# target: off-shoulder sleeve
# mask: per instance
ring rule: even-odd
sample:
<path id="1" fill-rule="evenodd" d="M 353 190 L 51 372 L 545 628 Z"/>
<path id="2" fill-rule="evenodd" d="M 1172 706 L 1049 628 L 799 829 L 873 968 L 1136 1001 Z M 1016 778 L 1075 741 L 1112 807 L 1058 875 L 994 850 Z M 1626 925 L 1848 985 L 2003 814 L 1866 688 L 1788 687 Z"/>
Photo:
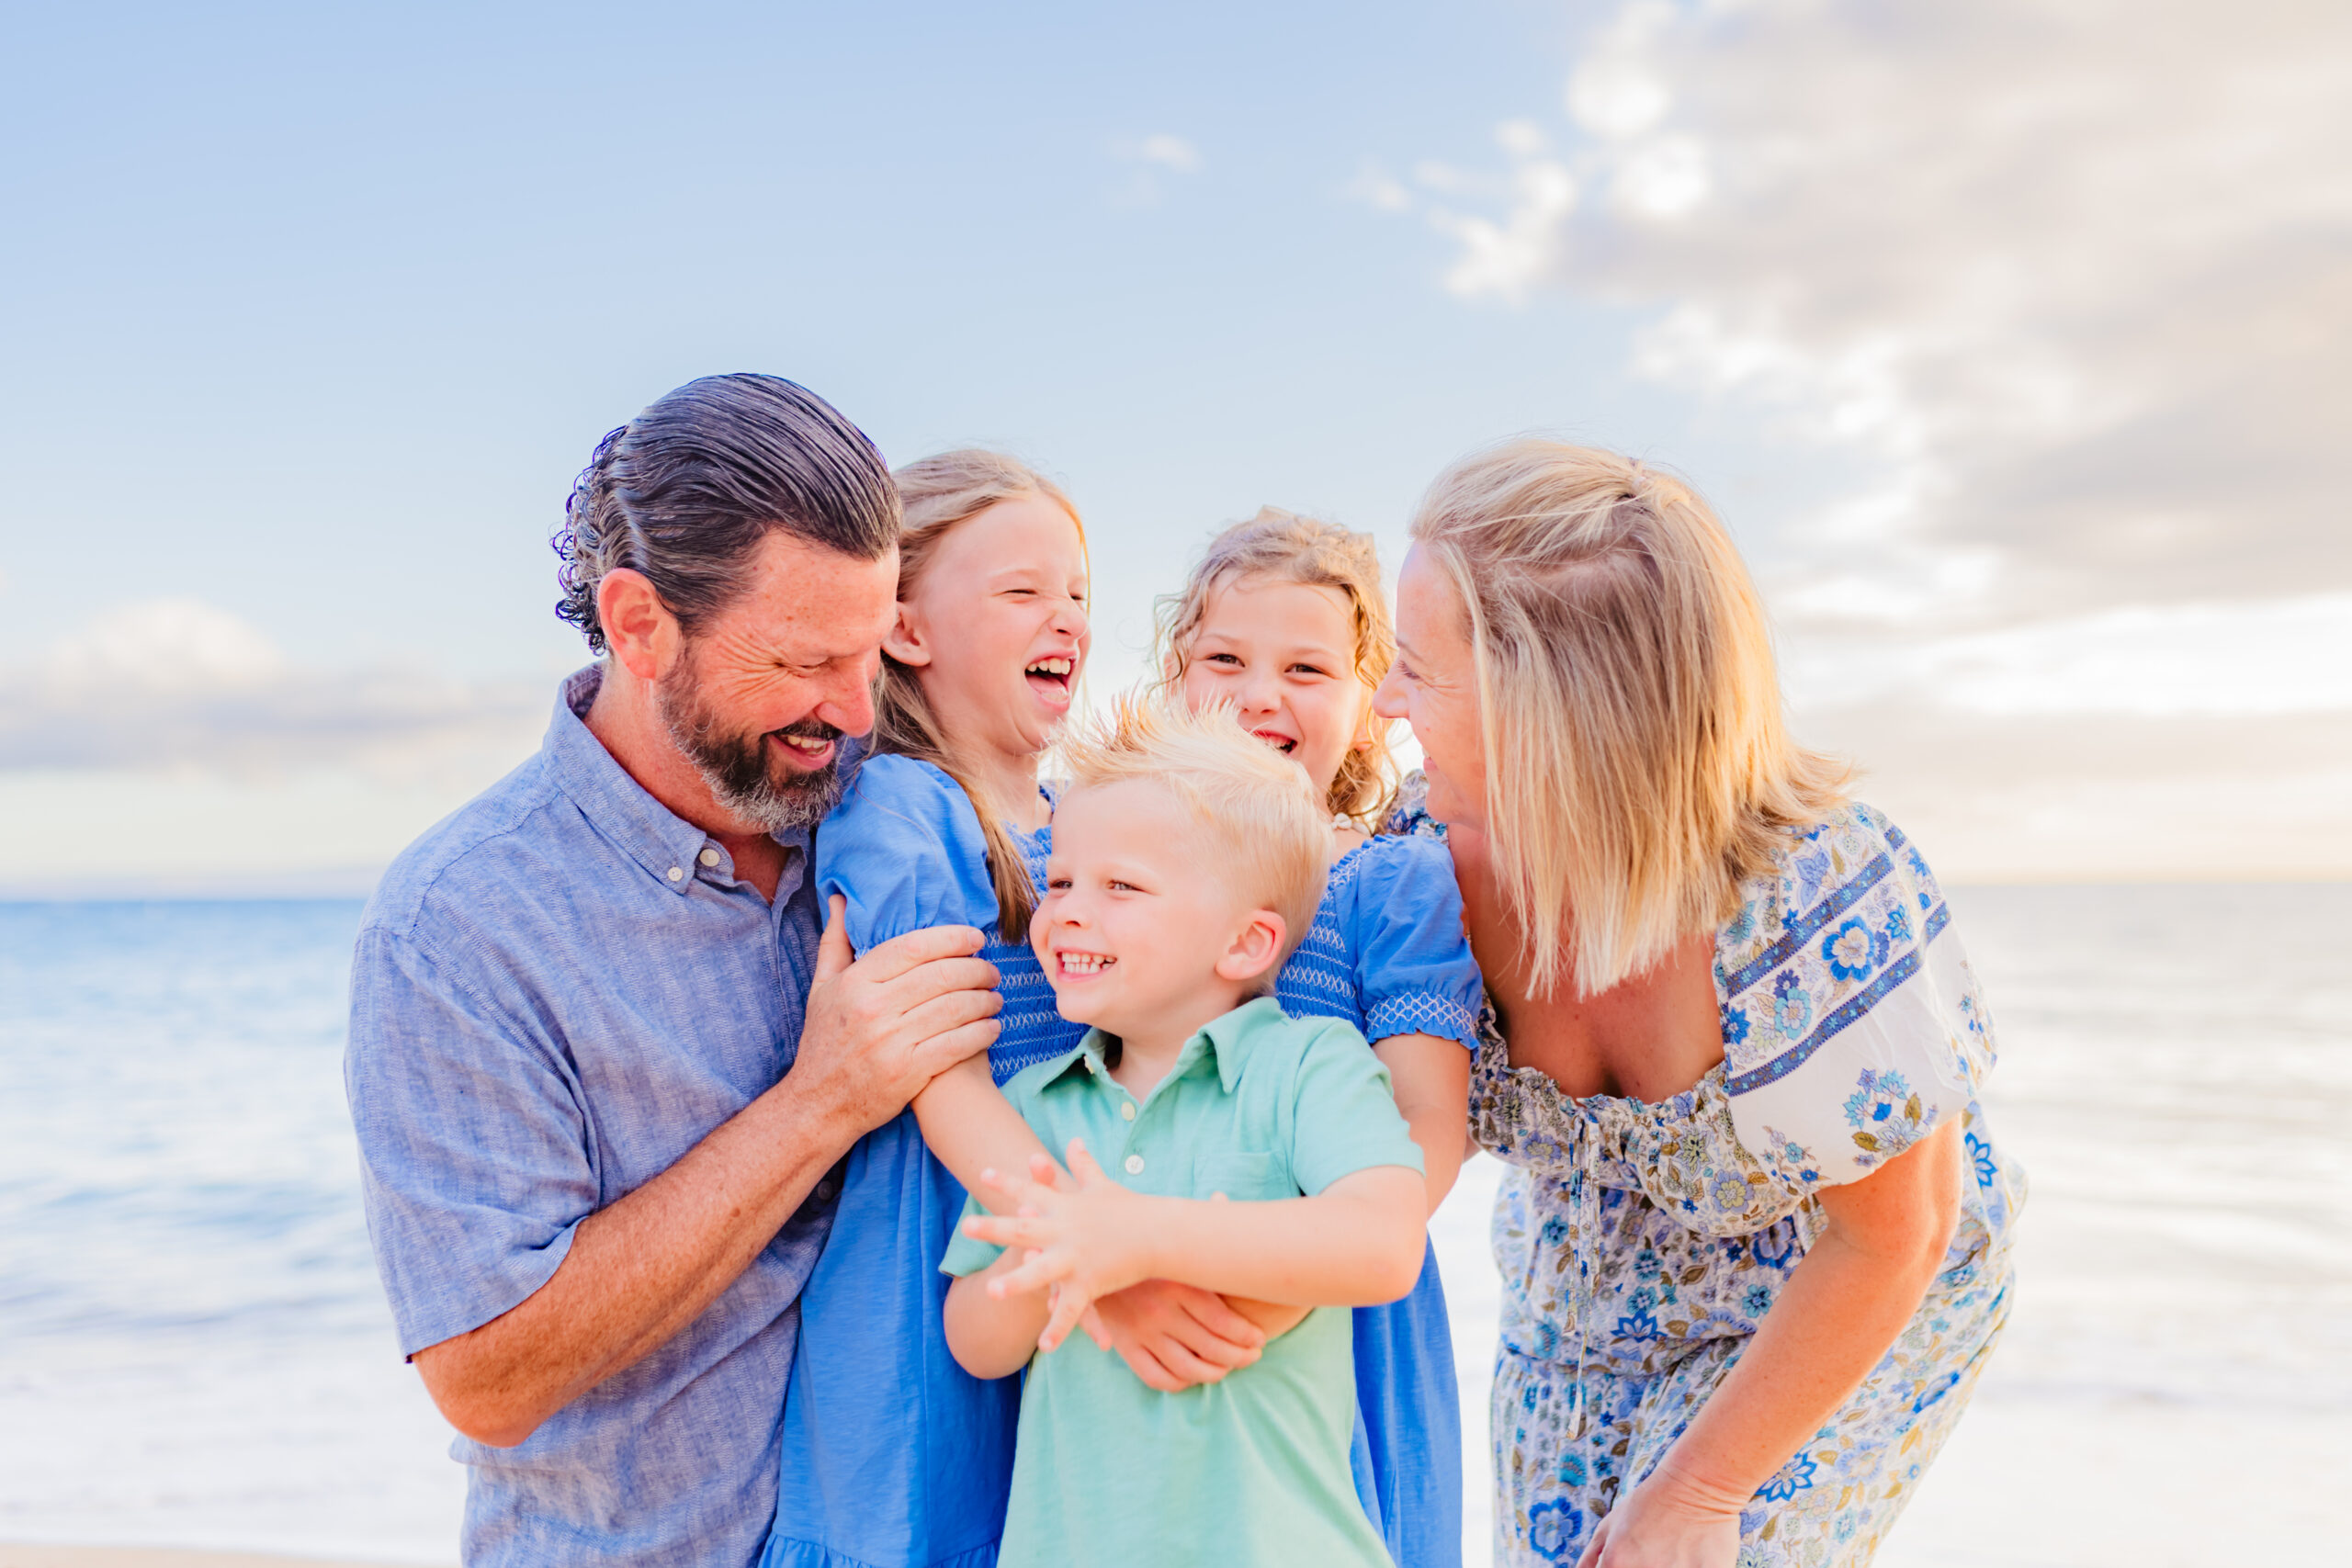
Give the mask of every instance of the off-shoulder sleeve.
<path id="1" fill-rule="evenodd" d="M 1364 846 L 1351 913 L 1355 926 L 1350 944 L 1356 955 L 1367 1038 L 1376 1041 L 1399 1034 L 1424 1033 L 1456 1041 L 1471 1051 L 1477 1048 L 1476 1021 L 1483 996 L 1482 980 L 1469 946 L 1451 855 L 1442 840 L 1384 836 Z"/>
<path id="2" fill-rule="evenodd" d="M 932 764 L 893 754 L 865 760 L 816 835 L 815 862 L 820 900 L 828 905 L 836 893 L 845 897 L 848 935 L 857 953 L 910 931 L 939 925 L 967 924 L 992 933 L 998 922 L 998 908 L 989 870 L 985 835 L 970 800 L 952 778 Z"/>
<path id="3" fill-rule="evenodd" d="M 1855 804 L 1795 845 L 1776 877 L 1753 882 L 1719 949 L 1725 1050 L 1724 1082 L 1742 1145 L 1784 1179 L 1815 1186 L 1858 1180 L 1966 1111 L 1993 1057 L 1989 1023 L 1940 891 L 1917 847 L 1875 810 Z"/>

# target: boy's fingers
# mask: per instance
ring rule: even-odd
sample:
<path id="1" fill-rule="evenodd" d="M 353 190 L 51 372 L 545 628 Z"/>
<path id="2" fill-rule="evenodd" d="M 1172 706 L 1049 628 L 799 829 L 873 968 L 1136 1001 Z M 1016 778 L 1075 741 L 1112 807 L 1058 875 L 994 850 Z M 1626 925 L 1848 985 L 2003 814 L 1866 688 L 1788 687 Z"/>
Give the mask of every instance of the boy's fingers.
<path id="1" fill-rule="evenodd" d="M 1072 1138 L 1066 1152 L 1068 1168 L 1071 1175 L 1082 1185 L 1090 1185 L 1103 1179 L 1103 1171 L 1086 1148 L 1082 1139 Z"/>
<path id="2" fill-rule="evenodd" d="M 1106 1351 L 1114 1348 L 1113 1341 L 1094 1303 L 1091 1303 L 1080 1318 L 1079 1325 L 1099 1348 Z"/>
<path id="3" fill-rule="evenodd" d="M 1041 1343 L 1047 1351 L 1057 1348 L 1067 1337 L 1091 1302 L 1081 1293 L 1064 1283 L 1057 1292 L 1045 1336 L 1041 1337 Z"/>

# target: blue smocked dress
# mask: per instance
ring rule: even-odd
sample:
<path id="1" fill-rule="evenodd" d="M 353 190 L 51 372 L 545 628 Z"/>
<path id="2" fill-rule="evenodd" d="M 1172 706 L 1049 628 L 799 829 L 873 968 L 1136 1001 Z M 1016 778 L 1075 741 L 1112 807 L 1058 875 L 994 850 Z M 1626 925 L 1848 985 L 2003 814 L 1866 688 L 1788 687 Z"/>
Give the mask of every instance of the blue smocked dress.
<path id="1" fill-rule="evenodd" d="M 1466 940 L 1450 853 L 1441 842 L 1423 838 L 1380 836 L 1335 863 L 1312 929 L 1277 978 L 1276 998 L 1292 1016 L 1328 1016 L 1348 1021 L 1371 1041 L 1417 1032 L 1450 1039 L 1475 1052 L 1483 987 Z M 1433 1248 L 1411 1293 L 1397 1302 L 1354 1311 L 1353 1325 L 1359 1413 L 1353 1456 L 1357 1490 L 1399 1568 L 1460 1568 L 1462 1524 L 1461 1423 L 1451 1331 Z"/>
<path id="2" fill-rule="evenodd" d="M 840 1201 L 828 1241 L 801 1296 L 800 1337 L 784 1409 L 777 1514 L 762 1568 L 984 1568 L 994 1562 L 1009 1493 L 1020 1392 L 1019 1379 L 977 1380 L 952 1360 L 941 1320 L 949 1279 L 936 1269 L 967 1194 L 928 1150 L 912 1110 L 862 1138 L 845 1159 Z M 980 953 L 1001 972 L 1001 1032 L 988 1055 L 995 1082 L 1076 1046 L 1085 1030 L 1060 1019 L 1043 971 L 1025 942 L 1001 941 L 981 824 L 964 791 L 935 766 L 888 754 L 866 760 L 815 837 L 819 898 L 844 896 L 848 933 L 857 953 L 918 928 L 967 923 L 996 935 Z M 1041 883 L 1049 833 L 1042 829 L 1023 841 L 1033 882 Z"/>
<path id="3" fill-rule="evenodd" d="M 1688 1092 L 1654 1103 L 1607 1095 L 1573 1099 L 1538 1070 L 1514 1067 L 1487 1012 L 1471 1088 L 1476 1139 L 1510 1165 L 1492 1224 L 1505 1298 L 1491 1405 L 1497 1564 L 1574 1563 L 1615 1501 L 1651 1472 L 1736 1363 L 1825 1225 L 1820 1190 L 1860 1179 L 1952 1120 L 1961 1123 L 1969 1177 L 1944 1267 L 1909 1323 L 1853 1394 L 1758 1493 L 1741 1516 L 1740 1568 L 1856 1568 L 1869 1562 L 1956 1423 L 2010 1311 L 2014 1221 L 2024 1193 L 2023 1173 L 1997 1147 L 1979 1100 L 1996 1056 L 1991 1021 L 1940 890 L 1917 847 L 1873 808 L 1849 803 L 1787 846 L 1779 864 L 1740 887 L 1741 908 L 1716 934 L 1713 973 L 1725 1057 Z M 1407 811 L 1409 831 L 1438 832 L 1426 815 Z"/>

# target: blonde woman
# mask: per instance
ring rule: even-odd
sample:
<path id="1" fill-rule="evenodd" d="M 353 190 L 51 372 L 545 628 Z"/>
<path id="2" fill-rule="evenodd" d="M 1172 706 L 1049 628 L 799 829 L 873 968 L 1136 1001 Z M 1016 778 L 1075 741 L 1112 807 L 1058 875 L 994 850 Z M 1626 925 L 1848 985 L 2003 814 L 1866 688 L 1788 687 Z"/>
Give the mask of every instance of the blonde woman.
<path id="1" fill-rule="evenodd" d="M 1942 897 L 1919 852 L 1881 814 L 1844 796 L 1844 771 L 1788 739 L 1763 612 L 1735 548 L 1702 499 L 1677 479 L 1607 452 L 1525 439 L 1471 458 L 1438 479 L 1417 515 L 1398 592 L 1399 660 L 1377 699 L 1383 716 L 1409 719 L 1427 761 L 1398 825 L 1448 840 L 1492 1007 L 1473 1071 L 1473 1134 L 1510 1165 L 1493 1230 L 1506 1295 L 1491 1408 L 1498 1562 L 1684 1568 L 1866 1563 L 1951 1431 L 2009 1311 L 2011 1228 L 2023 1179 L 1995 1145 L 1977 1100 L 1995 1056 L 1988 1017 Z"/>

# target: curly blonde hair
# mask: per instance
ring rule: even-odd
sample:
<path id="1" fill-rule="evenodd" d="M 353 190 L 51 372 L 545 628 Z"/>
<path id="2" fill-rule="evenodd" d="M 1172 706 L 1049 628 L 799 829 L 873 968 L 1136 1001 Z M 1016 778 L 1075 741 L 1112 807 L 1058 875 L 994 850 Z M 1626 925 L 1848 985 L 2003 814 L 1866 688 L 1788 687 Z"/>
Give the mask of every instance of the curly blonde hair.
<path id="1" fill-rule="evenodd" d="M 1372 744 L 1347 749 L 1325 802 L 1328 811 L 1374 832 L 1393 805 L 1399 776 L 1390 745 L 1393 725 L 1370 714 L 1370 699 L 1395 660 L 1396 638 L 1374 537 L 1334 524 L 1269 506 L 1222 531 L 1212 542 L 1180 592 L 1161 596 L 1155 604 L 1160 694 L 1171 696 L 1180 689 L 1197 637 L 1216 592 L 1236 581 L 1255 577 L 1340 591 L 1350 602 L 1354 629 L 1354 674 L 1365 689 L 1362 722 Z"/>

